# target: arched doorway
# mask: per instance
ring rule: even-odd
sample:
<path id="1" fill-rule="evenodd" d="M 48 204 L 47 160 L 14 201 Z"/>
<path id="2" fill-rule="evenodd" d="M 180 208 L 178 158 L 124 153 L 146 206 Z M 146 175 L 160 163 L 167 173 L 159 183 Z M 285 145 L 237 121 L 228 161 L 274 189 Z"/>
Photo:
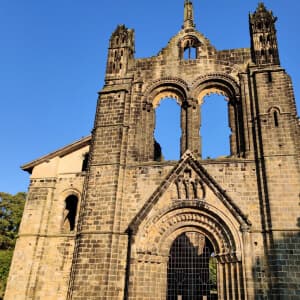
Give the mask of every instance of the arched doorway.
<path id="1" fill-rule="evenodd" d="M 169 257 L 167 275 L 168 279 L 167 296 L 167 300 L 200 300 L 217 299 L 217 266 L 213 247 L 210 241 L 203 235 L 198 232 L 185 232 L 177 237 L 173 243 L 169 253 Z"/>
<path id="2" fill-rule="evenodd" d="M 131 227 L 134 247 L 132 249 L 130 270 L 131 274 L 131 283 L 129 295 L 136 295 L 139 300 L 144 298 L 146 291 L 151 291 L 151 299 L 184 300 L 212 300 L 216 299 L 231 300 L 245 300 L 244 285 L 244 269 L 242 257 L 242 234 L 238 230 L 228 218 L 230 216 L 221 213 L 217 208 L 206 203 L 199 211 L 196 201 L 193 209 L 193 202 L 189 202 L 189 207 L 185 207 L 184 201 L 165 210 L 160 211 L 159 215 L 154 215 L 139 225 L 139 218 Z"/>

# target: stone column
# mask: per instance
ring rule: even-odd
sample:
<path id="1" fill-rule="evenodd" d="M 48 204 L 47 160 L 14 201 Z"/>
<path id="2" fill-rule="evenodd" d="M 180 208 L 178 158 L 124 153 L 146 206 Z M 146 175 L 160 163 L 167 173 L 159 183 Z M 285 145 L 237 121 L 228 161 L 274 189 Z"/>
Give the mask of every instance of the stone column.
<path id="1" fill-rule="evenodd" d="M 188 149 L 192 151 L 196 156 L 200 156 L 200 118 L 200 108 L 197 102 L 197 99 L 192 98 L 188 98 L 186 102 L 183 103 L 182 108 L 182 115 L 181 122 L 182 130 L 181 153 L 182 154 Z"/>

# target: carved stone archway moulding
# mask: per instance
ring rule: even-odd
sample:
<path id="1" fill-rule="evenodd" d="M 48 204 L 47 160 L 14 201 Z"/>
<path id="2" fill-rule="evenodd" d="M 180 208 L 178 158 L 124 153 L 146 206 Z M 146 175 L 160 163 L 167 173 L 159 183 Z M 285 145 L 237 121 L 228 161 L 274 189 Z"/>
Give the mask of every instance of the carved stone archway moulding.
<path id="1" fill-rule="evenodd" d="M 163 257 L 168 257 L 170 248 L 173 241 L 182 233 L 190 231 L 198 232 L 206 236 L 211 242 L 214 248 L 217 258 L 224 260 L 228 260 L 241 261 L 242 245 L 241 237 L 238 230 L 230 219 L 215 207 L 205 202 L 197 201 L 186 201 L 185 204 L 183 202 L 179 203 L 160 211 L 139 228 L 135 235 L 134 242 L 136 252 L 139 256 L 145 254 L 157 255 Z"/>
<path id="2" fill-rule="evenodd" d="M 173 243 L 181 234 L 188 233 L 197 233 L 207 238 L 212 244 L 216 258 L 218 262 L 217 267 L 218 276 L 217 281 L 219 299 L 229 300 L 234 299 L 245 299 L 244 295 L 246 274 L 245 271 L 245 261 L 243 245 L 242 241 L 245 228 L 249 228 L 246 224 L 242 224 L 236 220 L 234 216 L 227 216 L 214 206 L 210 205 L 205 201 L 194 200 L 194 201 L 187 200 L 176 203 L 157 212 L 154 216 L 150 216 L 136 228 L 137 232 L 132 231 L 132 247 L 131 258 L 133 274 L 143 271 L 141 281 L 133 279 L 132 291 L 140 288 L 138 287 L 148 280 L 147 274 L 154 268 L 159 276 L 165 277 L 167 276 L 170 251 Z M 167 290 L 166 281 L 162 281 L 158 293 L 162 299 L 166 297 Z M 152 284 L 156 282 L 154 278 Z"/>
<path id="3" fill-rule="evenodd" d="M 203 102 L 203 98 L 208 95 L 212 93 L 219 94 L 225 96 L 225 99 L 232 102 L 238 102 L 240 98 L 240 87 L 238 82 L 231 76 L 227 74 L 219 73 L 209 74 L 199 77 L 192 83 L 191 88 L 191 97 L 196 98 L 200 106 Z"/>
<path id="4" fill-rule="evenodd" d="M 228 100 L 235 101 L 239 101 L 240 97 L 240 89 L 239 84 L 235 78 L 225 73 L 212 73 L 210 74 L 204 75 L 197 78 L 190 84 L 180 78 L 174 77 L 167 77 L 155 80 L 146 87 L 143 98 L 144 109 L 151 110 L 148 108 L 156 108 L 159 104 L 160 100 L 167 97 L 175 98 L 179 105 L 187 104 L 193 106 L 197 105 L 197 103 L 201 105 L 203 101 L 203 97 L 211 93 L 216 93 L 225 96 Z"/>

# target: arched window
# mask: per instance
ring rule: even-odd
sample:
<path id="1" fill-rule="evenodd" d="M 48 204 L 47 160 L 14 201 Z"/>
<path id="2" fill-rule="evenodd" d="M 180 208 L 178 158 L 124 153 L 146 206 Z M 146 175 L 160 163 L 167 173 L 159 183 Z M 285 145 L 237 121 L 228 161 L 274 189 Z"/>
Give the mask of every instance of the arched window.
<path id="1" fill-rule="evenodd" d="M 228 103 L 223 95 L 213 94 L 212 95 L 204 97 L 202 106 L 201 107 L 201 124 L 200 133 L 202 140 L 202 156 L 204 159 L 209 158 L 215 158 L 219 156 L 226 156 L 230 155 L 230 140 L 231 130 L 229 126 L 228 114 Z"/>
<path id="2" fill-rule="evenodd" d="M 264 38 L 263 35 L 260 35 L 259 39 L 262 44 L 264 42 Z"/>
<path id="3" fill-rule="evenodd" d="M 69 195 L 65 200 L 64 219 L 64 223 L 63 225 L 64 231 L 70 232 L 68 231 L 74 231 L 75 228 L 77 211 L 78 199 L 75 195 Z"/>
<path id="4" fill-rule="evenodd" d="M 194 47 L 189 47 L 185 49 L 184 52 L 184 59 L 187 60 L 193 59 L 197 59 L 197 49 Z"/>
<path id="5" fill-rule="evenodd" d="M 180 51 L 181 59 L 189 60 L 198 58 L 198 50 L 201 45 L 200 41 L 195 37 L 193 36 L 185 36 L 180 42 Z"/>
<path id="6" fill-rule="evenodd" d="M 212 244 L 205 236 L 197 232 L 187 232 L 182 234 L 174 241 L 170 250 L 167 274 L 168 278 L 168 291 L 167 300 L 180 300 L 218 299 L 217 286 L 217 265 Z"/>
<path id="7" fill-rule="evenodd" d="M 273 111 L 273 115 L 274 123 L 275 127 L 278 127 L 279 126 L 278 115 L 278 111 L 276 110 Z"/>
<path id="8" fill-rule="evenodd" d="M 180 107 L 177 103 L 175 99 L 171 98 L 164 98 L 156 109 L 155 114 L 156 112 L 155 118 L 156 118 L 154 135 L 155 141 L 154 149 L 155 153 L 155 160 L 175 160 L 179 159 L 180 153 L 180 139 L 181 135 L 180 120 Z"/>

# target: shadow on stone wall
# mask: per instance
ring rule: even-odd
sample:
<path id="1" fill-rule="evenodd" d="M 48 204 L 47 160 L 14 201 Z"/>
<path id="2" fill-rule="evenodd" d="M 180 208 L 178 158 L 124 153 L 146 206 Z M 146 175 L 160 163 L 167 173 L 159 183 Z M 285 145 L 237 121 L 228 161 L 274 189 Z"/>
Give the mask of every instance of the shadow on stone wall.
<path id="1" fill-rule="evenodd" d="M 281 238 L 279 239 L 274 238 L 269 254 L 268 258 L 257 257 L 253 269 L 253 276 L 256 283 L 255 290 L 256 299 L 280 299 L 300 299 L 300 231 L 295 230 L 294 232 L 289 232 L 283 233 Z M 300 229 L 300 216 L 297 220 L 297 225 Z"/>

